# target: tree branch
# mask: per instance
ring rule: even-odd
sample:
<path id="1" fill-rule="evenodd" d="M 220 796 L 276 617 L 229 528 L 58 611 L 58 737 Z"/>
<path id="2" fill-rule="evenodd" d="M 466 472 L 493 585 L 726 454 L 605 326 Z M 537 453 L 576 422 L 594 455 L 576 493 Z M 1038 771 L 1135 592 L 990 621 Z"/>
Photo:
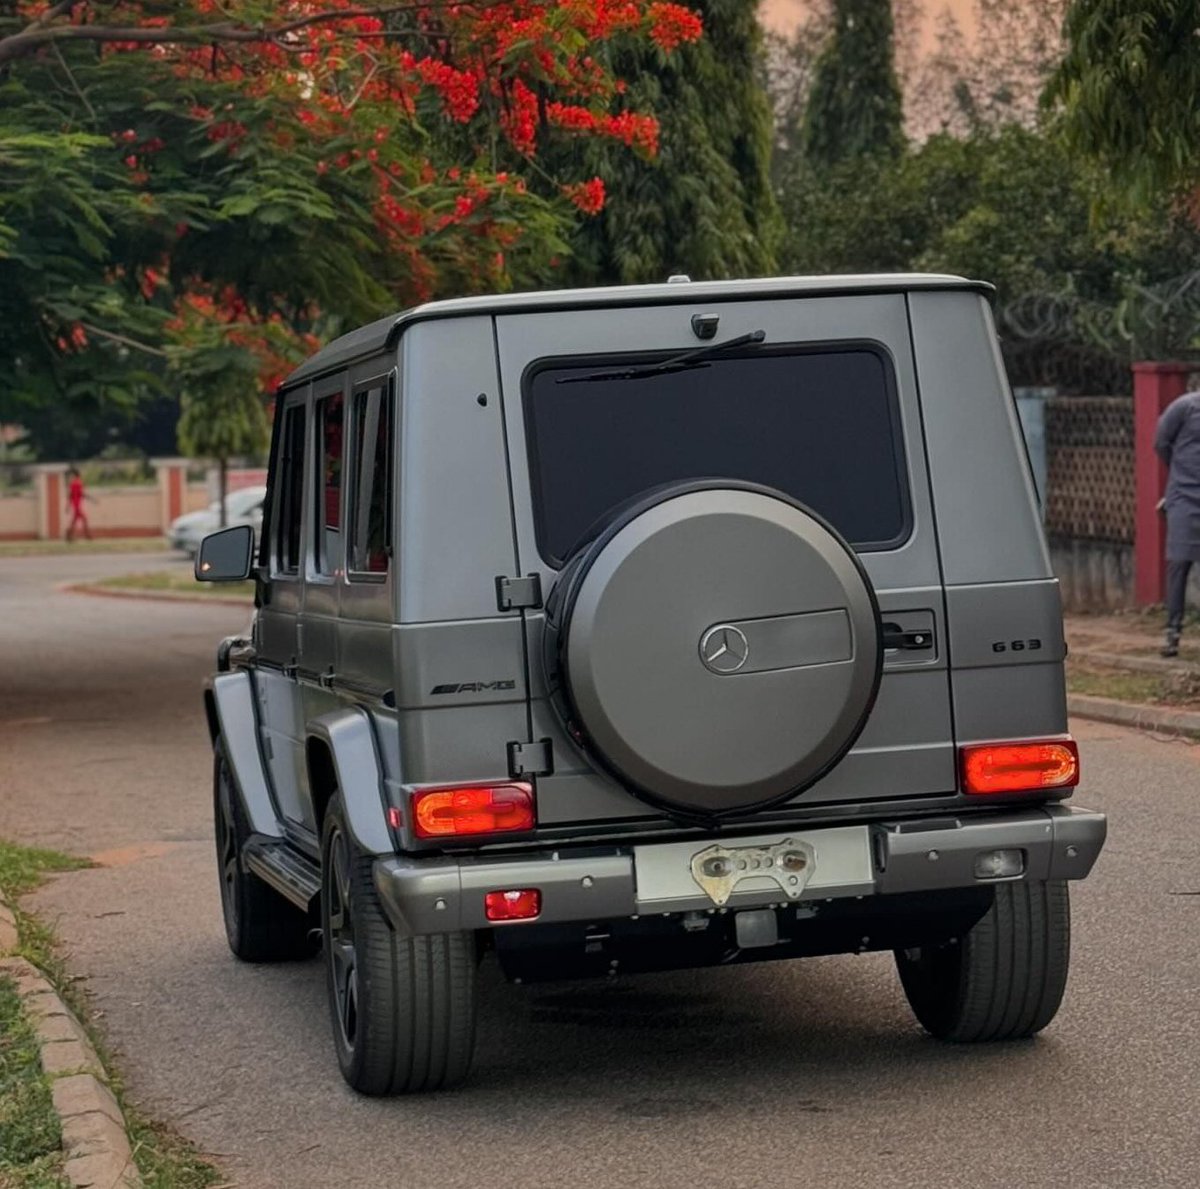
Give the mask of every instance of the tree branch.
<path id="1" fill-rule="evenodd" d="M 52 43 L 55 54 L 72 87 L 91 117 L 93 124 L 97 123 L 97 115 L 92 105 L 84 92 L 80 87 L 75 76 L 61 51 L 60 46 L 56 43 Z"/>
<path id="2" fill-rule="evenodd" d="M 283 43 L 293 34 L 314 25 L 338 23 L 362 17 L 383 17 L 405 11 L 414 11 L 434 7 L 447 0 L 432 0 L 432 3 L 408 3 L 319 12 L 276 25 L 247 26 L 231 21 L 216 22 L 209 24 L 158 28 L 35 23 L 21 32 L 0 39 L 0 65 L 31 53 L 44 44 L 68 41 L 113 42 L 171 45 L 207 45 L 216 42 L 243 43 Z M 63 0 L 40 19 L 44 23 L 53 14 L 61 15 L 75 7 L 79 0 Z"/>
<path id="3" fill-rule="evenodd" d="M 83 329 L 89 333 L 98 337 L 103 338 L 148 354 L 164 358 L 168 357 L 168 352 L 117 333 L 108 331 L 89 323 L 81 322 Z"/>

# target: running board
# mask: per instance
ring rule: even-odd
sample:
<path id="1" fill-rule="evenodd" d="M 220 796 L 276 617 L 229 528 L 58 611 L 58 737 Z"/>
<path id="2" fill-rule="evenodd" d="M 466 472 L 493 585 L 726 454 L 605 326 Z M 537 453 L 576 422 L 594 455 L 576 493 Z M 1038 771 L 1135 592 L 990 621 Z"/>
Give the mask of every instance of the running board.
<path id="1" fill-rule="evenodd" d="M 246 868 L 295 905 L 307 911 L 320 892 L 320 870 L 318 864 L 285 843 L 252 838 L 246 843 L 243 853 Z"/>

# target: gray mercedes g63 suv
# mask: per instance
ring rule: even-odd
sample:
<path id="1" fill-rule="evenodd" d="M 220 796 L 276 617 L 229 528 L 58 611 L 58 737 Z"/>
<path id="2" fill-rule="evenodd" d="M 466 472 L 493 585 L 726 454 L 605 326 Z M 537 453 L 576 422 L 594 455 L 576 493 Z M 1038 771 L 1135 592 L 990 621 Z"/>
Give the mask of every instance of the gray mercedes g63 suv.
<path id="1" fill-rule="evenodd" d="M 348 1084 L 371 1095 L 431 1089 L 461 1082 L 472 1063 L 478 960 L 491 949 L 508 977 L 525 981 L 890 949 L 918 1022 L 939 1039 L 982 1042 L 1033 1035 L 1053 1018 L 1063 994 L 1069 955 L 1068 881 L 1086 877 L 1105 839 L 1104 816 L 1064 804 L 1078 782 L 1078 756 L 1066 723 L 1060 602 L 983 283 L 915 274 L 663 285 L 440 301 L 373 323 L 329 345 L 296 371 L 277 394 L 266 517 L 256 560 L 244 526 L 207 537 L 196 562 L 200 580 L 256 578 L 253 635 L 224 642 L 204 700 L 215 753 L 214 802 L 224 920 L 232 952 L 250 962 L 323 952 L 336 1053 Z"/>

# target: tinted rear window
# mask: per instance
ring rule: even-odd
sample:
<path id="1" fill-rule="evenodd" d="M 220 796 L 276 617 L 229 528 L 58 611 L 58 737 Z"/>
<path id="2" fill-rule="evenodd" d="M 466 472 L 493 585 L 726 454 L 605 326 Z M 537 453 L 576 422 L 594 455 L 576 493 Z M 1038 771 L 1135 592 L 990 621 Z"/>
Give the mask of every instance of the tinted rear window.
<path id="1" fill-rule="evenodd" d="M 730 478 L 776 487 L 821 514 L 860 550 L 892 548 L 906 540 L 910 527 L 909 505 L 891 361 L 873 348 L 773 351 L 712 359 L 704 366 L 650 378 L 577 381 L 579 376 L 648 362 L 608 357 L 539 363 L 526 374 L 526 419 L 539 549 L 549 563 L 560 565 L 605 514 L 628 499 L 667 482 L 705 478 Z"/>

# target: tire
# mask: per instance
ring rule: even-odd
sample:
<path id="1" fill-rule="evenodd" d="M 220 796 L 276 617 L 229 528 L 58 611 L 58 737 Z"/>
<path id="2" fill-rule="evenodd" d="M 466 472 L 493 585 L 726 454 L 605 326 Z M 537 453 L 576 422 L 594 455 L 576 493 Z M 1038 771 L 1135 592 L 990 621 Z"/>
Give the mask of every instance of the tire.
<path id="1" fill-rule="evenodd" d="M 1069 966 L 1070 936 L 1069 892 L 1065 881 L 1004 884 L 996 888 L 992 906 L 962 938 L 946 944 L 895 953 L 901 984 L 918 1021 L 934 1037 L 951 1042 L 971 1043 L 1029 1038 L 1045 1028 L 1055 1016 L 1063 998 Z"/>
<path id="2" fill-rule="evenodd" d="M 345 812 L 338 794 L 326 813 L 322 843 L 321 926 L 324 939 L 327 987 L 335 1049 L 344 1079 L 353 1089 L 367 1095 L 382 1096 L 449 1088 L 461 1083 L 470 1071 L 476 1031 L 476 945 L 473 933 L 461 932 L 404 938 L 392 928 L 383 911 L 372 877 L 373 857 L 358 854 L 345 822 Z"/>
<path id="3" fill-rule="evenodd" d="M 241 853 L 250 831 L 223 747 L 218 740 L 214 756 L 214 815 L 217 859 L 223 917 L 229 947 L 238 959 L 252 963 L 274 962 L 309 958 L 317 952 L 319 942 L 311 918 L 282 897 L 244 866 Z"/>

